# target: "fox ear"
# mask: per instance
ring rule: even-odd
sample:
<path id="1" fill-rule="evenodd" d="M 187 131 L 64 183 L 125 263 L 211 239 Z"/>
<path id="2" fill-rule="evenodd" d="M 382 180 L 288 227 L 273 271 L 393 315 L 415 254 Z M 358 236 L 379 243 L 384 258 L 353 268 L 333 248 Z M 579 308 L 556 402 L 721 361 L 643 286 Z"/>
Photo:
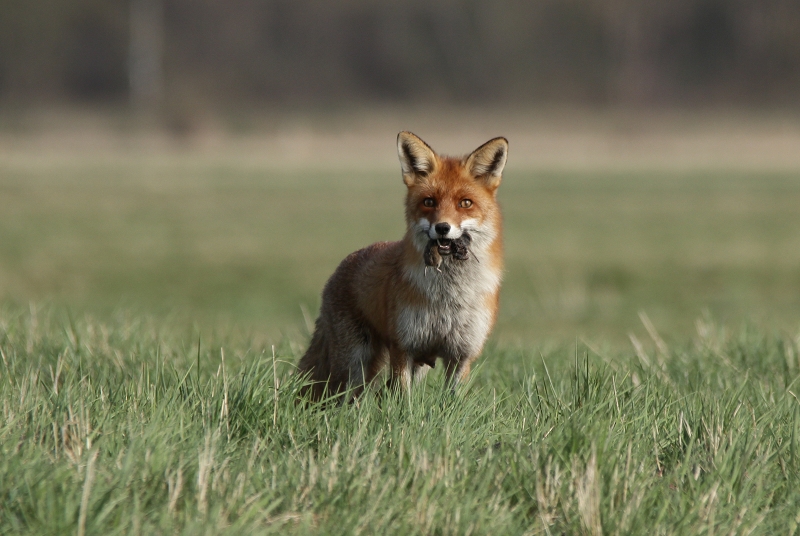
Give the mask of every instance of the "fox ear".
<path id="1" fill-rule="evenodd" d="M 482 145 L 468 156 L 466 160 L 466 167 L 472 175 L 485 183 L 488 188 L 497 188 L 501 180 L 504 167 L 506 163 L 508 151 L 508 141 L 503 137 L 499 137 L 491 140 Z"/>
<path id="2" fill-rule="evenodd" d="M 431 173 L 435 167 L 437 158 L 435 152 L 421 139 L 412 133 L 407 131 L 403 131 L 398 134 L 397 141 L 398 156 L 400 161 L 403 179 L 407 186 L 411 186 L 421 177 L 425 177 Z"/>

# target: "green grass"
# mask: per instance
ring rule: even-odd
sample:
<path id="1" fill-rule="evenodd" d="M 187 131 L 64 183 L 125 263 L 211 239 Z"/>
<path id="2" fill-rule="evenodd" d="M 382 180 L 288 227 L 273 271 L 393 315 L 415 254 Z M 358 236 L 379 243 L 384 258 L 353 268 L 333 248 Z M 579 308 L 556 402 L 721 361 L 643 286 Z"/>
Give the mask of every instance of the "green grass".
<path id="1" fill-rule="evenodd" d="M 297 403 L 298 379 L 292 372 L 305 347 L 324 281 L 346 254 L 371 242 L 401 237 L 403 188 L 396 168 L 349 172 L 278 169 L 252 159 L 202 155 L 193 150 L 146 155 L 101 153 L 91 158 L 53 155 L 0 157 L 0 533 L 61 534 L 271 533 L 372 534 L 793 534 L 800 523 L 800 400 L 800 291 L 800 172 L 596 172 L 507 169 L 500 196 L 505 213 L 507 266 L 498 326 L 467 388 L 454 397 L 446 392 L 438 369 L 409 398 L 369 393 L 353 404 L 322 407 Z"/>
<path id="2" fill-rule="evenodd" d="M 399 239 L 403 232 L 403 184 L 395 167 L 366 171 L 282 170 L 257 162 L 189 151 L 152 155 L 102 154 L 97 157 L 0 158 L 0 299 L 23 305 L 31 300 L 65 306 L 74 311 L 106 315 L 120 307 L 166 317 L 175 316 L 211 329 L 235 329 L 257 334 L 266 342 L 290 331 L 299 341 L 305 336 L 303 307 L 314 316 L 324 281 L 347 254 L 374 241 Z M 499 194 L 505 213 L 507 267 L 496 338 L 508 342 L 560 341 L 578 336 L 600 343 L 612 340 L 626 345 L 628 331 L 642 331 L 638 313 L 644 309 L 667 338 L 685 339 L 694 332 L 694 319 L 707 312 L 726 323 L 753 322 L 763 327 L 795 332 L 800 326 L 800 173 L 702 171 L 688 172 L 640 171 L 598 173 L 515 169 L 512 159 Z"/>
<path id="3" fill-rule="evenodd" d="M 291 374 L 300 349 L 286 341 L 275 349 L 254 346 L 248 338 L 217 338 L 176 329 L 165 323 L 121 316 L 104 320 L 6 308 L 0 313 L 0 409 L 0 531 L 18 534 L 198 534 L 601 534 L 794 534 L 800 520 L 800 402 L 797 397 L 800 362 L 798 341 L 745 328 L 730 333 L 707 321 L 689 344 L 669 347 L 656 334 L 638 350 L 598 354 L 582 344 L 551 348 L 489 348 L 467 389 L 453 396 L 443 389 L 442 375 L 434 374 L 408 398 L 369 393 L 355 403 L 322 407 L 297 402 L 298 380 Z"/>

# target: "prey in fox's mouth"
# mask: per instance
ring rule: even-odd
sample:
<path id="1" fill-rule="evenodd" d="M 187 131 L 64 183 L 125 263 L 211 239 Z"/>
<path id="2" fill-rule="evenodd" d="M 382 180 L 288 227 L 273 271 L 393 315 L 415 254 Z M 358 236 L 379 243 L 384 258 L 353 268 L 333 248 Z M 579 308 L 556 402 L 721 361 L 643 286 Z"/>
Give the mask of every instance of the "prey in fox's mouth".
<path id="1" fill-rule="evenodd" d="M 456 239 L 449 239 L 441 238 L 429 240 L 424 252 L 424 259 L 426 266 L 431 266 L 438 270 L 442 263 L 443 257 L 452 255 L 453 259 L 463 261 L 469 259 L 469 246 L 471 242 L 471 237 L 466 232 Z"/>

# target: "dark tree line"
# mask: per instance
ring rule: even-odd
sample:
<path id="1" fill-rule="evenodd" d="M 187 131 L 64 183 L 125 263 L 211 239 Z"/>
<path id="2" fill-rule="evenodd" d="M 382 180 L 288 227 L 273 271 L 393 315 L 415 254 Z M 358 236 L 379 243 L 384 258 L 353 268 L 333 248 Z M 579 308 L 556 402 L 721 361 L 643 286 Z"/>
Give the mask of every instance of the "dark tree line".
<path id="1" fill-rule="evenodd" d="M 574 102 L 597 104 L 703 104 L 723 102 L 751 105 L 794 105 L 800 92 L 800 3 L 796 0 L 558 0 L 408 0 L 404 2 L 362 0 L 153 0 L 158 3 L 162 36 L 158 47 L 164 99 L 227 106 L 258 104 L 329 104 L 352 102 Z M 132 27 L 132 0 L 0 0 L 0 103 L 103 100 L 125 102 L 131 97 Z"/>

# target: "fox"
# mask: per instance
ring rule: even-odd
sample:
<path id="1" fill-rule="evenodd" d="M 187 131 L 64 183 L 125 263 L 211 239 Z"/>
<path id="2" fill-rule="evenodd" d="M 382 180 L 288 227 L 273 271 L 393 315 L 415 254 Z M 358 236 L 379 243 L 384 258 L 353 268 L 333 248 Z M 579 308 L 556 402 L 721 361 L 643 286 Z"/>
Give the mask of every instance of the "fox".
<path id="1" fill-rule="evenodd" d="M 320 312 L 307 350 L 298 363 L 298 371 L 309 379 L 303 391 L 314 401 L 348 392 L 357 398 L 388 365 L 388 386 L 407 392 L 442 358 L 446 384 L 454 391 L 466 379 L 496 321 L 503 268 L 502 220 L 497 195 L 508 153 L 508 139 L 496 136 L 464 157 L 439 156 L 424 140 L 406 130 L 397 135 L 397 150 L 406 191 L 405 206 L 406 233 L 400 241 L 375 243 L 346 256 L 323 287 Z"/>

